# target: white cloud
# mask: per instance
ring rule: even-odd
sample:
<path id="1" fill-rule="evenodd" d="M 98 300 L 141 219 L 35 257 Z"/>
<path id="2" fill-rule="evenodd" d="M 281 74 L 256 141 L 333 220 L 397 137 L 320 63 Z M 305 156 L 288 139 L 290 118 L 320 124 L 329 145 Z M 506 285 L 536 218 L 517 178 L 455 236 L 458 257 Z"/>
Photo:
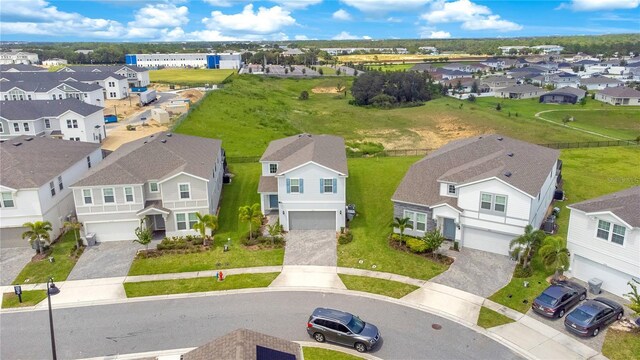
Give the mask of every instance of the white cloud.
<path id="1" fill-rule="evenodd" d="M 359 39 L 359 37 L 351 34 L 345 31 L 342 31 L 342 32 L 336 35 L 331 39 L 336 40 L 348 40 Z"/>
<path id="2" fill-rule="evenodd" d="M 309 38 L 305 35 L 295 35 L 294 38 L 296 40 L 309 40 Z"/>
<path id="3" fill-rule="evenodd" d="M 468 30 L 487 30 L 510 31 L 514 31 L 521 30 L 522 26 L 513 22 L 506 20 L 500 19 L 500 16 L 496 15 L 490 15 L 485 18 L 480 18 L 474 19 L 467 21 L 462 24 L 462 28 Z"/>
<path id="4" fill-rule="evenodd" d="M 640 4 L 640 0 L 572 0 L 570 4 L 562 3 L 557 9 L 569 8 L 575 11 L 590 11 L 605 10 L 628 9 L 632 9 L 637 8 Z"/>
<path id="5" fill-rule="evenodd" d="M 522 26 L 511 21 L 501 19 L 500 16 L 492 13 L 491 9 L 483 5 L 479 5 L 474 3 L 469 0 L 460 0 L 449 2 L 442 0 L 432 4 L 430 11 L 422 15 L 421 18 L 432 24 L 440 23 L 461 22 L 463 29 L 470 30 L 485 30 L 512 31 L 521 30 Z"/>
<path id="6" fill-rule="evenodd" d="M 371 40 L 372 38 L 370 36 L 364 35 L 366 36 L 362 36 L 362 39 L 367 40 Z"/>
<path id="7" fill-rule="evenodd" d="M 430 32 L 427 36 L 423 36 L 426 38 L 435 39 L 446 39 L 451 38 L 451 34 L 449 32 L 443 31 L 430 31 Z"/>
<path id="8" fill-rule="evenodd" d="M 178 7 L 173 4 L 159 4 L 151 5 L 151 4 L 139 9 L 135 15 L 135 21 L 129 23 L 129 26 L 133 26 L 147 28 L 161 28 L 181 26 L 189 22 L 188 14 L 189 12 L 188 8 L 185 6 Z"/>
<path id="9" fill-rule="evenodd" d="M 272 34 L 278 32 L 284 27 L 294 25 L 296 22 L 294 18 L 290 16 L 290 12 L 278 6 L 270 8 L 260 7 L 254 12 L 252 3 L 245 6 L 242 12 L 237 14 L 225 14 L 220 11 L 213 11 L 210 18 L 204 18 L 202 21 L 209 30 L 240 32 L 250 34 Z"/>
<path id="10" fill-rule="evenodd" d="M 332 18 L 336 20 L 345 21 L 349 21 L 353 19 L 351 15 L 347 11 L 343 9 L 340 9 L 333 13 Z"/>
<path id="11" fill-rule="evenodd" d="M 402 21 L 402 19 L 392 17 L 388 17 L 386 20 L 387 22 L 396 23 L 401 23 Z"/>
<path id="12" fill-rule="evenodd" d="M 431 1 L 432 0 L 340 0 L 341 2 L 353 7 L 363 12 L 372 13 L 382 13 L 398 11 L 408 11 L 417 9 Z"/>
<path id="13" fill-rule="evenodd" d="M 277 3 L 283 7 L 291 9 L 304 9 L 310 6 L 318 4 L 322 2 L 322 0 L 269 0 L 275 3 Z"/>
<path id="14" fill-rule="evenodd" d="M 216 7 L 229 7 L 239 3 L 245 2 L 249 2 L 251 0 L 203 0 L 204 2 Z M 230 40 L 225 40 L 228 41 Z"/>

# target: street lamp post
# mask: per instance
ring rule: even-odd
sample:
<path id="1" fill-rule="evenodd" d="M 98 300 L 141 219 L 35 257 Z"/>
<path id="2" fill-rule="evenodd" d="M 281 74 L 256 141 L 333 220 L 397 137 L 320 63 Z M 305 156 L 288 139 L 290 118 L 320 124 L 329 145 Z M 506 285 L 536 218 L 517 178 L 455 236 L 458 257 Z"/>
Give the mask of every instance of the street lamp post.
<path id="1" fill-rule="evenodd" d="M 51 338 L 52 356 L 52 360 L 57 360 L 57 355 L 56 351 L 54 331 L 53 322 L 51 302 L 51 295 L 56 294 L 60 291 L 55 285 L 51 276 L 47 281 L 47 290 L 48 306 L 49 314 L 50 334 Z"/>

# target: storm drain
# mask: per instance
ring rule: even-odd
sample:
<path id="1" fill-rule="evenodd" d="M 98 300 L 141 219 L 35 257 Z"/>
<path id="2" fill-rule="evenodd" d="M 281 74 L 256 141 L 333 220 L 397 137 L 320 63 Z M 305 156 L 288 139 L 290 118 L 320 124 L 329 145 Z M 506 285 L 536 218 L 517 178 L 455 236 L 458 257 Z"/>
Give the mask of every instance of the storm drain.
<path id="1" fill-rule="evenodd" d="M 440 330 L 442 329 L 442 325 L 435 323 L 433 325 L 432 323 L 432 328 L 435 330 Z"/>

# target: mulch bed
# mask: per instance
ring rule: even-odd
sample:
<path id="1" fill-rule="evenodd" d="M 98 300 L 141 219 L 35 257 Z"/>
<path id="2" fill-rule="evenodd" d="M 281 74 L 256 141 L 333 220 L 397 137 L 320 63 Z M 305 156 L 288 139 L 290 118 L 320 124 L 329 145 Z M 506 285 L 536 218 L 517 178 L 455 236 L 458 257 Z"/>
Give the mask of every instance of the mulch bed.
<path id="1" fill-rule="evenodd" d="M 434 258 L 432 253 L 428 252 L 429 253 L 417 253 L 411 252 L 407 245 L 403 243 L 389 239 L 389 246 L 396 250 L 397 250 L 417 255 L 438 263 L 445 265 L 451 265 L 454 261 L 454 259 L 445 255 L 439 254 Z"/>

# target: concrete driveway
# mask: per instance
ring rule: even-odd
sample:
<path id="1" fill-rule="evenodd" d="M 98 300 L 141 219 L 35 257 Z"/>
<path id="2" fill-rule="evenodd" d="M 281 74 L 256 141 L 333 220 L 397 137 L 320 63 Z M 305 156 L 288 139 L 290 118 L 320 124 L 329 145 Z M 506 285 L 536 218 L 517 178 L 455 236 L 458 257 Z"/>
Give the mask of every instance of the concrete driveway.
<path id="1" fill-rule="evenodd" d="M 285 248 L 284 265 L 306 265 L 329 266 L 337 266 L 337 247 L 336 232 L 332 230 L 293 230 L 285 235 L 286 244 Z"/>
<path id="2" fill-rule="evenodd" d="M 35 255 L 35 251 L 29 247 L 21 247 L 17 248 L 4 248 L 0 249 L 0 285 L 4 286 L 6 285 L 10 285 L 24 267 L 24 266 L 30 262 L 32 257 Z"/>
<path id="3" fill-rule="evenodd" d="M 516 263 L 505 256 L 478 250 L 463 248 L 459 252 L 447 250 L 445 255 L 455 258 L 454 262 L 447 271 L 430 280 L 430 281 L 459 289 L 477 295 L 484 297 L 488 297 L 510 282 Z"/>
<path id="4" fill-rule="evenodd" d="M 144 247 L 131 241 L 116 241 L 114 242 L 106 242 L 100 243 L 94 246 L 87 247 L 70 274 L 67 280 L 79 280 L 103 278 L 127 276 L 128 272 L 138 249 L 143 249 Z"/>

